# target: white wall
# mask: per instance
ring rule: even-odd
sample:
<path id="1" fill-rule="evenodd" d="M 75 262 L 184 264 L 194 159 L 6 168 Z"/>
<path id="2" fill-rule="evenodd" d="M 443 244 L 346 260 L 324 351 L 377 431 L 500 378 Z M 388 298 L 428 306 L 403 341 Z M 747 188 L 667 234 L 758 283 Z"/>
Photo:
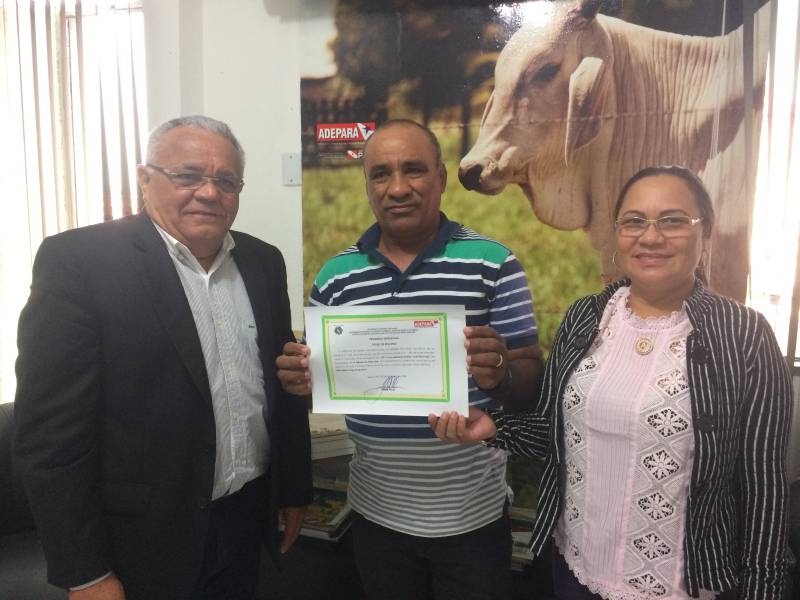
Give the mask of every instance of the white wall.
<path id="1" fill-rule="evenodd" d="M 300 151 L 299 79 L 300 75 L 299 2 L 290 0 L 144 0 L 148 82 L 148 112 L 151 126 L 178 115 L 201 113 L 228 122 L 246 151 L 245 187 L 241 196 L 240 211 L 234 227 L 279 246 L 286 260 L 294 329 L 302 329 L 302 249 L 301 188 L 282 185 L 281 154 Z"/>

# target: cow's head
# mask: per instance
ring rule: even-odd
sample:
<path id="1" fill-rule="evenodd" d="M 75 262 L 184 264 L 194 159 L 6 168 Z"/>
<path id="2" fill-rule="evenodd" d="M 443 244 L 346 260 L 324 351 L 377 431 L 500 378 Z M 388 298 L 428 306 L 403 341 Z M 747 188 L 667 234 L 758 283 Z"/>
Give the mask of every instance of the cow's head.
<path id="1" fill-rule="evenodd" d="M 498 194 L 508 183 L 519 183 L 531 198 L 530 177 L 545 178 L 565 169 L 575 151 L 590 142 L 597 135 L 611 79 L 611 41 L 595 17 L 601 0 L 580 0 L 572 3 L 541 3 L 542 9 L 550 13 L 549 17 L 524 26 L 509 41 L 500 54 L 496 65 L 494 90 L 485 108 L 477 142 L 460 163 L 459 179 L 466 188 L 488 194 Z"/>

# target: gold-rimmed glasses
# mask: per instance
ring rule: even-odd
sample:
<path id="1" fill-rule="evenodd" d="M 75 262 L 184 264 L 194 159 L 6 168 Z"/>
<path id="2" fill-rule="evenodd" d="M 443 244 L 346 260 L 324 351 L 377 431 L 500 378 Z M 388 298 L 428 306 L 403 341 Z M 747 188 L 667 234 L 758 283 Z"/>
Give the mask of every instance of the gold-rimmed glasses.
<path id="1" fill-rule="evenodd" d="M 637 238 L 643 235 L 652 224 L 660 234 L 667 238 L 673 238 L 688 237 L 691 233 L 694 226 L 703 221 L 702 217 L 694 218 L 687 215 L 667 215 L 656 219 L 647 219 L 643 217 L 635 216 L 629 216 L 618 218 L 615 222 L 615 227 L 618 234 L 622 236 Z"/>
<path id="2" fill-rule="evenodd" d="M 189 171 L 175 172 L 147 162 L 146 166 L 159 172 L 166 176 L 176 188 L 192 190 L 202 187 L 206 181 L 212 182 L 219 191 L 224 194 L 230 195 L 238 193 L 242 190 L 244 183 L 244 179 L 235 179 L 230 177 L 208 176 Z"/>

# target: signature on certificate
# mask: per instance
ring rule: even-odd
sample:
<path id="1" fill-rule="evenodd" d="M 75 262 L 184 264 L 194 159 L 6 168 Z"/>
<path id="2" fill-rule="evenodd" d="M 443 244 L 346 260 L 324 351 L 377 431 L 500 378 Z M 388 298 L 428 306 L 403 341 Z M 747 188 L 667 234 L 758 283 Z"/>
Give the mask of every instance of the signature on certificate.
<path id="1" fill-rule="evenodd" d="M 379 386 L 370 388 L 363 393 L 367 394 L 372 393 L 376 393 L 380 394 L 386 392 L 390 392 L 398 390 L 403 388 L 398 384 L 401 376 L 390 375 L 385 377 L 383 383 Z"/>
<path id="2" fill-rule="evenodd" d="M 387 376 L 379 390 L 384 391 L 393 391 L 399 388 L 398 384 L 399 376 Z"/>

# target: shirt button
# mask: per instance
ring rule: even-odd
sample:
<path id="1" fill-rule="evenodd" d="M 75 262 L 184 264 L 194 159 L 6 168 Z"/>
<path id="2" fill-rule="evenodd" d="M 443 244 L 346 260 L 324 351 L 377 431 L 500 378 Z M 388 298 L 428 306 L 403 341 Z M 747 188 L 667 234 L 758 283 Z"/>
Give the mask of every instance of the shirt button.
<path id="1" fill-rule="evenodd" d="M 715 425 L 713 416 L 707 413 L 701 413 L 698 417 L 696 421 L 695 425 L 699 431 L 707 433 L 713 431 Z"/>
<path id="2" fill-rule="evenodd" d="M 696 345 L 693 349 L 691 355 L 692 359 L 699 364 L 703 364 L 707 361 L 709 354 L 708 349 L 701 345 Z"/>
<path id="3" fill-rule="evenodd" d="M 580 348 L 578 349 L 584 348 L 588 345 L 589 341 L 588 337 L 584 335 L 578 335 L 573 339 L 572 344 L 575 348 Z"/>

